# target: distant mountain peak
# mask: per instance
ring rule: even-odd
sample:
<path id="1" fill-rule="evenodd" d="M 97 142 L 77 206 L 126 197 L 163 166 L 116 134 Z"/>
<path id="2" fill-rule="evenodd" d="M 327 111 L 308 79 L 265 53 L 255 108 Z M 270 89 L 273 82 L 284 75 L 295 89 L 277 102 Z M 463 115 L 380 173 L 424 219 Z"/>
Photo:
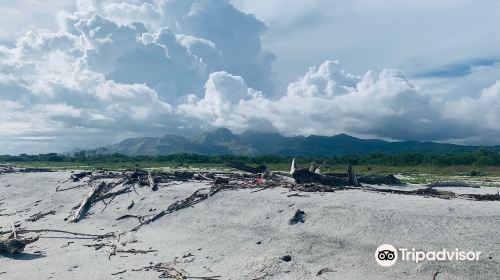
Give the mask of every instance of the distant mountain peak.
<path id="1" fill-rule="evenodd" d="M 198 139 L 198 142 L 202 143 L 213 144 L 221 142 L 235 141 L 239 140 L 238 136 L 232 133 L 229 129 L 225 128 L 219 128 L 215 130 L 210 132 L 206 132 L 202 133 Z"/>
<path id="2" fill-rule="evenodd" d="M 409 141 L 391 142 L 375 139 L 361 139 L 342 133 L 332 136 L 323 136 L 311 135 L 307 137 L 301 136 L 287 137 L 275 132 L 264 132 L 248 131 L 241 134 L 235 134 L 226 128 L 218 128 L 212 131 L 202 133 L 198 138 L 189 138 L 171 134 L 167 134 L 160 138 L 156 137 L 147 137 L 126 139 L 116 144 L 97 149 L 106 153 L 119 153 L 129 155 L 163 155 L 185 153 L 192 153 L 210 155 L 222 155 L 226 154 L 250 156 L 259 155 L 300 156 L 323 156 L 363 154 L 378 152 L 389 154 L 402 153 L 431 153 L 464 152 L 476 150 L 481 146 L 465 146 L 427 142 Z M 500 146 L 486 147 L 500 152 Z"/>

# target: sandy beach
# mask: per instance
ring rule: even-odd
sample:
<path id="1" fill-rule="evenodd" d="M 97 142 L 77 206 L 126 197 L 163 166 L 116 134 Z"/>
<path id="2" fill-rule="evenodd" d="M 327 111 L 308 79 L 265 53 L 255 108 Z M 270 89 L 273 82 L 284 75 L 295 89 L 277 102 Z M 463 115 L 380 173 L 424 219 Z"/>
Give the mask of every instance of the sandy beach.
<path id="1" fill-rule="evenodd" d="M 130 231 L 140 222 L 135 218 L 115 220 L 122 215 L 152 215 L 175 201 L 189 196 L 198 189 L 208 187 L 206 182 L 175 182 L 159 185 L 156 193 L 145 187 L 137 187 L 134 191 L 94 204 L 86 217 L 77 223 L 70 223 L 67 218 L 90 189 L 85 186 L 68 189 L 83 183 L 68 181 L 71 171 L 12 173 L 0 175 L 0 231 L 9 231 L 12 223 L 20 223 L 20 228 L 35 229 L 53 229 L 92 234 L 115 233 L 116 237 L 97 239 L 52 232 L 24 234 L 28 236 L 41 235 L 38 241 L 27 246 L 22 254 L 0 256 L 0 279 L 158 279 L 162 272 L 151 268 L 160 263 L 169 263 L 193 277 L 211 277 L 218 276 L 222 279 L 496 279 L 500 273 L 500 239 L 498 232 L 500 221 L 500 203 L 496 201 L 474 201 L 463 199 L 445 199 L 367 192 L 360 190 L 345 190 L 328 193 L 295 192 L 285 188 L 223 190 L 193 206 L 166 215 L 136 231 Z M 391 267 L 381 267 L 374 259 L 375 249 L 382 244 L 391 244 L 397 247 L 428 251 L 446 249 L 454 250 L 481 251 L 480 261 L 400 261 Z M 497 193 L 497 188 L 467 189 L 453 188 L 457 192 Z M 290 224 L 290 220 L 299 209 L 304 212 L 303 222 Z M 33 214 L 50 213 L 32 222 Z"/>

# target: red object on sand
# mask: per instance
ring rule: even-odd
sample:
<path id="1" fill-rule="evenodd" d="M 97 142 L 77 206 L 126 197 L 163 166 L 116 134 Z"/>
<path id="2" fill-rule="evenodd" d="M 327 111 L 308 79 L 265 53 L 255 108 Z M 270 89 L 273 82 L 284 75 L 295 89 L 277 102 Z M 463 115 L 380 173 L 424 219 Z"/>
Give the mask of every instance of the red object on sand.
<path id="1" fill-rule="evenodd" d="M 261 185 L 265 184 L 266 180 L 262 178 L 257 178 L 255 181 L 255 182 L 257 185 Z"/>

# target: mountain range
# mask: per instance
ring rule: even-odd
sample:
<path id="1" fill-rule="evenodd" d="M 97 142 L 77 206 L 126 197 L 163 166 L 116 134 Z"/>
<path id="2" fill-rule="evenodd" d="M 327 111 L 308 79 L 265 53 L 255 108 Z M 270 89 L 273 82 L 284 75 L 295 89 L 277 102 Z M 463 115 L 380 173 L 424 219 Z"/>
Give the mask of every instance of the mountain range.
<path id="1" fill-rule="evenodd" d="M 265 155 L 288 156 L 324 156 L 362 154 L 381 152 L 385 154 L 410 153 L 445 153 L 466 152 L 485 148 L 500 151 L 500 146 L 467 146 L 443 143 L 412 141 L 405 141 L 391 142 L 375 139 L 362 139 L 343 134 L 332 136 L 299 136 L 287 137 L 277 133 L 269 133 L 248 131 L 241 134 L 235 134 L 223 127 L 211 132 L 206 132 L 196 137 L 190 138 L 182 136 L 168 134 L 161 137 L 150 137 L 130 138 L 113 145 L 94 150 L 100 153 L 118 153 L 131 156 L 146 155 L 165 155 L 186 153 L 208 155 L 239 155 L 248 156 Z"/>

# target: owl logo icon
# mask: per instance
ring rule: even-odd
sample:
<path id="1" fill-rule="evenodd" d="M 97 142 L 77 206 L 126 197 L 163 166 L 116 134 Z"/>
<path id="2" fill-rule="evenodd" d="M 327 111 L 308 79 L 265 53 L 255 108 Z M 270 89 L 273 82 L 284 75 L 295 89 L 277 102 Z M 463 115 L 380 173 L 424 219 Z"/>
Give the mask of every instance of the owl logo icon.
<path id="1" fill-rule="evenodd" d="M 389 267 L 395 264 L 397 260 L 397 250 L 393 245 L 387 244 L 383 244 L 377 248 L 375 254 L 375 258 L 378 264 L 385 267 Z"/>

